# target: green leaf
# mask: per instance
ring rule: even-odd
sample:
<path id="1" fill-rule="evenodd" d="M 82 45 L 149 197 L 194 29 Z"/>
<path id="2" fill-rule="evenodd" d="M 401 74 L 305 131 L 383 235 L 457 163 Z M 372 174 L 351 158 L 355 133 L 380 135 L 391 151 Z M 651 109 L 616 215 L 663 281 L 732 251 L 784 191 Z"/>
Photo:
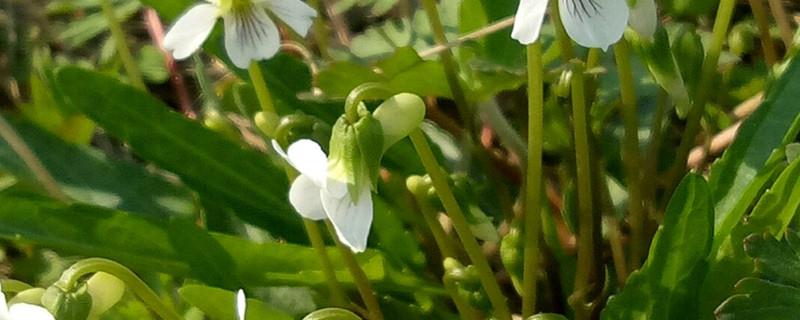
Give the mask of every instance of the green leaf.
<path id="1" fill-rule="evenodd" d="M 664 28 L 659 28 L 655 34 L 652 41 L 640 38 L 636 32 L 629 32 L 628 35 L 638 52 L 646 63 L 653 77 L 660 86 L 669 94 L 670 98 L 674 101 L 677 114 L 682 118 L 686 116 L 691 106 L 691 101 L 689 97 L 689 93 L 686 87 L 677 61 L 670 46 L 669 36 Z"/>
<path id="2" fill-rule="evenodd" d="M 745 241 L 745 249 L 748 255 L 754 258 L 756 269 L 754 277 L 748 277 L 743 279 L 736 284 L 737 293 L 721 304 L 715 313 L 718 319 L 785 319 L 792 318 L 800 313 L 800 268 L 800 237 L 795 231 L 788 231 L 784 239 L 779 241 L 768 234 L 755 234 L 748 237 Z"/>
<path id="3" fill-rule="evenodd" d="M 313 312 L 304 317 L 303 320 L 361 320 L 361 318 L 352 312 L 348 310 L 339 308 L 325 308 Z"/>
<path id="4" fill-rule="evenodd" d="M 237 319 L 236 310 L 236 293 L 218 288 L 199 285 L 186 285 L 177 291 L 185 301 L 203 311 L 210 319 L 231 320 Z M 288 320 L 293 319 L 293 317 L 257 299 L 246 299 L 246 304 L 245 319 L 273 319 L 280 320 L 284 319 Z"/>
<path id="5" fill-rule="evenodd" d="M 37 156 L 44 166 L 48 170 L 67 196 L 78 201 L 105 207 L 124 210 L 151 217 L 165 217 L 169 216 L 190 217 L 196 210 L 189 190 L 169 182 L 162 177 L 153 174 L 141 167 L 131 163 L 112 159 L 92 148 L 70 144 L 30 124 L 20 123 L 14 125 L 22 138 Z M 34 177 L 25 164 L 4 140 L 0 139 L 0 168 L 20 178 L 34 181 Z"/>
<path id="6" fill-rule="evenodd" d="M 166 67 L 164 56 L 159 49 L 152 45 L 145 45 L 139 50 L 138 63 L 140 70 L 147 81 L 153 83 L 162 83 L 169 79 L 169 74 Z"/>
<path id="7" fill-rule="evenodd" d="M 241 219 L 270 231 L 274 235 L 295 242 L 307 242 L 299 217 L 289 205 L 287 199 L 288 182 L 283 171 L 258 152 L 240 146 L 169 109 L 160 101 L 115 79 L 98 73 L 75 68 L 63 68 L 58 74 L 62 91 L 76 108 L 80 109 L 112 135 L 128 143 L 136 154 L 180 176 L 187 185 L 210 199 L 218 199 L 232 207 Z"/>
<path id="8" fill-rule="evenodd" d="M 689 173 L 676 190 L 667 207 L 663 224 L 655 235 L 647 260 L 642 268 L 631 275 L 624 289 L 618 294 L 610 299 L 602 314 L 602 319 L 683 319 L 696 317 L 698 302 L 697 292 L 705 275 L 707 264 L 705 260 L 710 249 L 713 231 L 713 208 L 708 185 L 702 177 Z"/>
<path id="9" fill-rule="evenodd" d="M 800 208 L 800 188 L 796 187 L 800 184 L 800 160 L 795 159 L 788 167 L 784 169 L 770 189 L 765 192 L 753 209 L 748 219 L 747 224 L 761 232 L 768 231 L 772 235 L 781 237 Z"/>
<path id="10" fill-rule="evenodd" d="M 710 173 L 709 182 L 716 200 L 715 209 L 716 214 L 715 223 L 714 252 L 730 234 L 767 184 L 775 163 L 782 158 L 783 151 L 774 152 L 793 140 L 798 131 L 797 121 L 799 110 L 796 103 L 800 96 L 800 60 L 795 56 L 788 64 L 784 72 L 767 92 L 765 100 L 742 125 L 733 144 L 728 148 L 722 158 L 713 165 Z"/>
<path id="11" fill-rule="evenodd" d="M 182 222 L 141 217 L 125 212 L 84 205 L 69 205 L 46 199 L 13 197 L 0 193 L 0 238 L 26 241 L 68 254 L 109 258 L 133 269 L 159 272 L 181 277 L 195 277 L 204 273 L 224 272 L 237 279 L 247 279 L 248 286 L 298 286 L 325 287 L 326 283 L 316 251 L 308 247 L 283 243 L 255 243 L 236 237 L 206 232 Z M 424 292 L 441 295 L 446 294 L 439 288 L 433 287 L 412 276 L 391 269 L 381 254 L 374 250 L 368 250 L 356 257 L 370 281 L 374 283 L 377 289 L 401 292 Z M 353 280 L 336 249 L 332 247 L 327 249 L 339 281 L 346 286 L 353 287 Z M 226 268 L 205 266 L 194 262 L 204 257 L 222 255 L 231 257 L 219 260 L 226 263 Z M 188 241 L 177 241 L 173 233 L 182 233 L 186 239 L 206 239 L 199 243 Z M 200 279 L 212 279 L 226 275 L 208 274 Z M 202 250 L 214 250 L 214 253 L 196 254 Z"/>

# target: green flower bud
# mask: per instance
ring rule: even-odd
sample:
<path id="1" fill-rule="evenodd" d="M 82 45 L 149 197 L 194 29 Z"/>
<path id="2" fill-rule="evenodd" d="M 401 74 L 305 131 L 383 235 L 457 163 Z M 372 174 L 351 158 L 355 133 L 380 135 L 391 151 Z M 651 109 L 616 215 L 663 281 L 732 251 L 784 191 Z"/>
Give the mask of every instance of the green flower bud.
<path id="1" fill-rule="evenodd" d="M 733 26 L 728 36 L 728 42 L 731 53 L 740 57 L 752 51 L 753 49 L 756 36 L 756 28 L 751 21 L 742 21 Z"/>
<path id="2" fill-rule="evenodd" d="M 520 232 L 517 227 L 512 227 L 506 235 L 502 239 L 500 245 L 500 254 L 501 260 L 511 279 L 514 287 L 518 293 L 522 293 L 522 283 L 524 264 L 523 257 L 524 257 Z"/>
<path id="3" fill-rule="evenodd" d="M 352 312 L 348 310 L 339 308 L 324 308 L 313 312 L 304 317 L 303 320 L 359 320 L 362 319 Z"/>
<path id="4" fill-rule="evenodd" d="M 217 112 L 208 112 L 205 116 L 203 123 L 206 127 L 230 139 L 235 140 L 239 140 L 239 132 L 232 125 L 227 118 Z"/>
<path id="5" fill-rule="evenodd" d="M 254 118 L 254 122 L 257 128 L 264 134 L 268 137 L 273 137 L 275 133 L 275 130 L 280 120 L 276 113 L 268 113 L 260 111 L 255 114 Z"/>
<path id="6" fill-rule="evenodd" d="M 405 137 L 418 127 L 425 117 L 425 103 L 419 96 L 408 93 L 400 93 L 383 102 L 375 111 L 373 115 L 380 123 L 383 129 L 384 139 L 383 151 L 385 151 L 394 144 Z"/>
<path id="7" fill-rule="evenodd" d="M 659 28 L 656 32 L 652 41 L 645 40 L 641 38 L 634 32 L 628 32 L 626 35 L 645 62 L 650 72 L 656 81 L 670 96 L 676 104 L 676 113 L 682 118 L 686 116 L 691 105 L 691 101 L 677 62 L 672 53 L 668 34 L 664 28 Z"/>
<path id="8" fill-rule="evenodd" d="M 358 109 L 359 119 L 354 123 L 350 123 L 345 116 L 339 118 L 333 128 L 330 145 L 329 168 L 329 177 L 346 183 L 354 202 L 357 202 L 360 191 L 364 184 L 369 184 L 373 189 L 377 181 L 380 159 L 382 155 L 382 130 L 379 122 L 374 119 L 363 104 Z"/>
<path id="9" fill-rule="evenodd" d="M 410 175 L 406 180 L 406 187 L 415 197 L 424 199 L 430 187 L 431 186 L 425 183 L 425 179 L 421 176 L 415 175 Z"/>
<path id="10" fill-rule="evenodd" d="M 87 285 L 83 284 L 73 292 L 66 292 L 57 286 L 52 286 L 47 289 L 43 295 L 41 301 L 43 306 L 48 309 L 55 318 L 61 320 L 84 320 L 88 318 L 92 305 L 92 298 L 87 289 Z"/>
<path id="11" fill-rule="evenodd" d="M 96 272 L 87 282 L 88 291 L 92 299 L 92 306 L 90 312 L 90 318 L 96 318 L 108 310 L 119 301 L 120 301 L 125 292 L 125 285 L 123 281 L 112 275 L 102 272 Z"/>
<path id="12" fill-rule="evenodd" d="M 564 69 L 561 73 L 555 87 L 554 92 L 556 96 L 564 98 L 569 97 L 571 93 L 571 84 L 572 70 L 568 69 Z"/>

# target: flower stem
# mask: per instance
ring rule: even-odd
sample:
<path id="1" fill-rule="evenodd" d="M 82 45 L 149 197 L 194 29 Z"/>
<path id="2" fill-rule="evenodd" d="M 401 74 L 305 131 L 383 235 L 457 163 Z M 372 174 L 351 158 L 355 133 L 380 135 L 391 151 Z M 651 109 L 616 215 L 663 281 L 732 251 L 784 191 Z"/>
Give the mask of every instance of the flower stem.
<path id="1" fill-rule="evenodd" d="M 205 102 L 203 107 L 213 111 L 220 111 L 220 102 L 214 91 L 212 86 L 205 72 L 205 64 L 199 54 L 195 53 L 192 57 L 194 64 L 195 78 L 203 98 Z M 243 115 L 247 115 L 243 113 Z"/>
<path id="2" fill-rule="evenodd" d="M 257 62 L 251 62 L 248 69 L 250 79 L 257 96 L 260 105 L 263 112 L 270 114 L 277 114 L 270 91 L 265 81 L 260 67 Z"/>
<path id="3" fill-rule="evenodd" d="M 383 317 L 378 300 L 365 273 L 355 258 L 355 256 L 350 248 L 341 243 L 332 225 L 329 220 L 325 220 L 326 224 L 332 236 L 332 238 L 340 252 L 344 262 L 354 280 L 357 289 L 368 311 L 370 320 L 382 320 Z"/>
<path id="4" fill-rule="evenodd" d="M 595 256 L 594 245 L 596 234 L 594 220 L 592 187 L 591 164 L 589 142 L 589 134 L 585 93 L 584 66 L 579 63 L 573 63 L 572 88 L 573 119 L 578 201 L 578 252 L 574 294 L 576 298 L 573 305 L 576 313 L 576 319 L 589 319 L 591 311 L 587 309 L 586 297 L 592 289 L 592 275 L 594 271 Z"/>
<path id="5" fill-rule="evenodd" d="M 762 48 L 767 66 L 771 66 L 775 64 L 778 59 L 773 40 L 770 34 L 770 25 L 769 18 L 763 3 L 762 0 L 748 0 L 753 15 L 756 21 L 759 31 Z"/>
<path id="6" fill-rule="evenodd" d="M 104 272 L 112 275 L 123 281 L 132 292 L 140 298 L 142 302 L 163 319 L 172 320 L 182 320 L 181 316 L 174 310 L 161 301 L 159 297 L 134 273 L 123 265 L 107 259 L 97 258 L 90 258 L 79 261 L 63 272 L 61 277 L 55 285 L 67 292 L 74 291 L 80 280 L 86 275 L 98 272 Z"/>
<path id="7" fill-rule="evenodd" d="M 316 222 L 308 219 L 303 219 L 305 227 L 311 243 L 319 258 L 320 258 L 321 268 L 325 276 L 329 291 L 331 304 L 337 306 L 347 306 L 347 301 L 346 294 L 337 279 L 330 258 L 327 253 L 324 242 L 319 227 Z"/>
<path id="8" fill-rule="evenodd" d="M 614 46 L 614 52 L 619 76 L 622 105 L 622 113 L 625 131 L 623 144 L 624 158 L 629 197 L 628 206 L 629 220 L 632 235 L 629 266 L 633 269 L 638 268 L 645 253 L 646 247 L 644 229 L 644 221 L 645 217 L 642 199 L 641 159 L 638 135 L 638 109 L 632 69 L 630 61 L 630 49 L 627 40 L 623 39 Z"/>
<path id="9" fill-rule="evenodd" d="M 6 141 L 11 148 L 20 158 L 50 196 L 61 201 L 67 202 L 69 199 L 63 192 L 54 178 L 27 144 L 17 132 L 5 119 L 1 114 L 0 117 L 0 138 Z"/>
<path id="10" fill-rule="evenodd" d="M 431 178 L 435 189 L 458 235 L 461 240 L 470 259 L 477 269 L 482 284 L 494 309 L 494 314 L 498 319 L 505 320 L 512 319 L 504 296 L 487 260 L 482 251 L 477 241 L 470 230 L 469 225 L 450 188 L 448 180 L 444 172 L 437 162 L 432 150 L 422 131 L 418 128 L 411 132 L 409 136 L 427 172 Z"/>
<path id="11" fill-rule="evenodd" d="M 528 142 L 527 147 L 528 153 L 526 171 L 526 184 L 524 242 L 524 268 L 522 298 L 522 315 L 526 318 L 534 314 L 537 296 L 536 291 L 536 283 L 539 267 L 539 242 L 542 189 L 542 165 L 544 112 L 543 83 L 544 70 L 541 53 L 541 45 L 538 41 L 528 46 L 527 51 L 528 75 Z"/>
<path id="12" fill-rule="evenodd" d="M 111 34 L 113 40 L 120 58 L 133 85 L 139 89 L 146 90 L 146 87 L 136 61 L 134 59 L 130 49 L 127 44 L 125 34 L 117 17 L 112 4 L 110 0 L 100 0 L 102 11 L 108 24 Z"/>
<path id="13" fill-rule="evenodd" d="M 473 134 L 472 130 L 474 120 L 471 108 L 468 103 L 458 75 L 458 69 L 451 49 L 440 51 L 440 57 L 445 70 L 447 81 L 460 114 L 466 130 L 468 130 L 470 136 Z M 446 46 L 448 43 L 440 17 L 437 8 L 435 0 L 422 0 L 423 7 L 427 15 L 435 40 L 438 45 Z"/>
<path id="14" fill-rule="evenodd" d="M 431 232 L 443 258 L 451 257 L 456 259 L 456 246 L 451 239 L 447 235 L 443 227 L 436 218 L 437 211 L 429 204 L 427 202 L 424 194 L 414 194 L 414 197 L 420 209 L 424 220 Z"/>
<path id="15" fill-rule="evenodd" d="M 549 15 L 551 19 L 555 29 L 556 39 L 557 40 L 560 48 L 562 59 L 565 63 L 570 61 L 575 55 L 573 47 L 571 40 L 566 31 L 563 25 L 561 20 L 560 15 L 559 1 L 549 1 L 549 7 L 550 13 Z"/>
<path id="16" fill-rule="evenodd" d="M 458 311 L 459 315 L 461 319 L 476 320 L 481 318 L 476 310 L 459 294 L 459 290 L 456 281 L 446 274 L 443 278 L 443 282 L 444 286 L 448 293 L 451 297 Z"/>
<path id="17" fill-rule="evenodd" d="M 676 152 L 676 156 L 672 167 L 669 173 L 669 187 L 675 186 L 685 171 L 687 159 L 690 149 L 694 146 L 696 137 L 699 133 L 701 128 L 701 119 L 710 94 L 714 92 L 713 85 L 717 70 L 718 62 L 722 49 L 724 43 L 727 38 L 727 33 L 736 3 L 736 0 L 721 0 L 718 9 L 712 33 L 712 40 L 702 67 L 701 76 L 693 105 L 688 114 L 686 128 L 683 133 L 683 138 Z"/>
<path id="18" fill-rule="evenodd" d="M 313 24 L 314 32 L 314 39 L 316 43 L 318 49 L 323 59 L 327 60 L 331 60 L 329 49 L 329 33 L 326 27 L 323 13 L 325 10 L 322 0 L 309 0 L 309 5 L 317 11 L 318 15 Z"/>
<path id="19" fill-rule="evenodd" d="M 791 47 L 792 47 L 794 31 L 792 29 L 791 22 L 780 0 L 768 0 L 771 12 L 777 24 L 780 31 L 781 37 L 788 52 Z"/>

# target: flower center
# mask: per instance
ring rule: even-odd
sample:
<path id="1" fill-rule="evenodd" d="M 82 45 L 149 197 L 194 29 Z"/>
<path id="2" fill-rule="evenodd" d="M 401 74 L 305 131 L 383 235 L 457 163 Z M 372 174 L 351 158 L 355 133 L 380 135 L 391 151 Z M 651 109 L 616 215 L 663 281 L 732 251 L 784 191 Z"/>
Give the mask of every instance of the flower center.
<path id="1" fill-rule="evenodd" d="M 232 12 L 230 11 L 237 12 L 247 12 L 253 5 L 252 0 L 220 0 L 220 9 L 222 14 L 226 14 Z"/>
<path id="2" fill-rule="evenodd" d="M 599 0 L 564 0 L 563 4 L 562 9 L 566 9 L 570 15 L 574 16 L 578 18 L 583 21 L 584 17 L 589 18 L 596 14 L 599 14 L 602 7 L 598 1 Z"/>

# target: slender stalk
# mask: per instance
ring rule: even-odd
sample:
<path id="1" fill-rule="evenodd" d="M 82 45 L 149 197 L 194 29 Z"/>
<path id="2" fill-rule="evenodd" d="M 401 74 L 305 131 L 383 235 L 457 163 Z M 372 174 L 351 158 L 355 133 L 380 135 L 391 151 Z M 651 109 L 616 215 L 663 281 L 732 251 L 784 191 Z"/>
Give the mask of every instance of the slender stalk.
<path id="1" fill-rule="evenodd" d="M 104 272 L 112 275 L 118 278 L 125 283 L 127 288 L 131 290 L 151 310 L 163 319 L 170 320 L 181 320 L 182 318 L 178 313 L 166 304 L 134 273 L 124 266 L 111 260 L 99 258 L 90 258 L 79 261 L 63 272 L 61 277 L 55 285 L 66 292 L 70 292 L 76 289 L 80 279 L 89 274 L 100 272 Z"/>
<path id="2" fill-rule="evenodd" d="M 630 266 L 634 269 L 638 268 L 646 250 L 644 227 L 645 214 L 642 199 L 641 159 L 638 135 L 639 126 L 638 121 L 638 111 L 632 67 L 630 61 L 630 49 L 627 41 L 623 39 L 614 46 L 614 51 L 619 75 L 622 106 L 622 112 L 625 134 L 623 143 L 624 155 L 623 161 L 626 173 L 629 198 L 628 217 L 632 234 L 630 255 Z"/>
<path id="3" fill-rule="evenodd" d="M 563 25 L 561 20 L 560 15 L 559 1 L 549 1 L 549 9 L 550 13 L 549 16 L 551 19 L 555 28 L 556 40 L 558 43 L 560 48 L 562 59 L 565 63 L 570 61 L 575 55 L 573 47 L 572 42 L 565 29 Z"/>
<path id="4" fill-rule="evenodd" d="M 685 171 L 687 158 L 690 149 L 694 146 L 696 137 L 699 133 L 701 128 L 701 119 L 710 94 L 715 91 L 711 89 L 715 78 L 718 62 L 731 20 L 736 2 L 735 0 L 721 0 L 718 9 L 712 33 L 712 40 L 702 67 L 700 82 L 697 88 L 702 88 L 696 91 L 696 95 L 693 101 L 693 105 L 687 117 L 687 122 L 681 143 L 676 152 L 676 156 L 672 167 L 669 174 L 669 185 L 670 189 L 675 186 Z"/>
<path id="5" fill-rule="evenodd" d="M 380 320 L 384 318 L 377 298 L 366 275 L 361 267 L 358 263 L 351 249 L 340 242 L 332 224 L 326 219 L 326 224 L 333 239 L 342 256 L 344 262 L 352 276 L 357 289 L 368 311 L 369 317 L 370 320 Z"/>
<path id="6" fill-rule="evenodd" d="M 667 104 L 668 96 L 666 92 L 662 90 L 659 92 L 656 104 L 656 109 L 651 127 L 651 134 L 650 143 L 648 146 L 643 164 L 643 172 L 642 177 L 654 178 L 658 177 L 659 152 L 661 148 L 664 124 L 665 119 L 667 115 Z M 657 183 L 648 183 L 643 186 L 642 199 L 649 204 L 648 210 L 653 210 L 656 206 L 656 197 Z"/>
<path id="7" fill-rule="evenodd" d="M 277 114 L 273 103 L 272 96 L 267 85 L 265 81 L 260 67 L 257 62 L 251 62 L 248 69 L 249 74 L 253 86 L 255 91 L 262 110 L 267 113 Z"/>
<path id="8" fill-rule="evenodd" d="M 587 55 L 586 64 L 586 70 L 591 69 L 596 67 L 599 65 L 601 57 L 602 57 L 602 50 L 598 48 L 590 48 Z"/>
<path id="9" fill-rule="evenodd" d="M 468 103 L 459 79 L 457 66 L 452 52 L 449 48 L 440 52 L 440 57 L 445 70 L 447 81 L 464 124 L 465 128 L 471 135 L 474 121 L 471 108 Z M 435 0 L 422 0 L 422 4 L 429 20 L 430 24 L 435 40 L 438 45 L 446 46 L 448 43 L 440 17 L 437 8 Z"/>
<path id="10" fill-rule="evenodd" d="M 513 16 L 501 20 L 469 33 L 460 36 L 454 41 L 443 44 L 438 44 L 432 47 L 419 52 L 420 57 L 424 58 L 436 54 L 440 54 L 444 51 L 458 46 L 466 42 L 484 37 L 503 30 L 513 25 L 514 21 L 514 17 Z"/>
<path id="11" fill-rule="evenodd" d="M 482 251 L 477 241 L 471 232 L 467 221 L 452 192 L 446 175 L 437 162 L 432 150 L 421 130 L 416 128 L 409 136 L 427 172 L 430 176 L 437 193 L 470 259 L 477 270 L 482 284 L 494 309 L 495 315 L 498 319 L 505 320 L 512 319 L 504 296 L 487 260 Z"/>
<path id="12" fill-rule="evenodd" d="M 186 85 L 183 75 L 178 69 L 175 61 L 172 55 L 163 48 L 164 30 L 163 25 L 155 9 L 151 8 L 145 8 L 143 15 L 143 19 L 148 32 L 153 42 L 159 50 L 164 58 L 165 65 L 169 73 L 172 86 L 174 88 L 180 109 L 188 118 L 196 118 L 196 114 L 192 107 L 192 100 L 188 91 Z"/>
<path id="13" fill-rule="evenodd" d="M 199 54 L 195 54 L 192 56 L 194 64 L 195 78 L 198 84 L 201 94 L 205 101 L 205 107 L 218 112 L 220 108 L 220 102 L 214 91 L 212 86 L 205 72 L 205 64 Z"/>
<path id="14" fill-rule="evenodd" d="M 329 290 L 331 304 L 337 306 L 347 306 L 347 301 L 346 294 L 336 277 L 335 272 L 328 254 L 319 228 L 316 222 L 308 219 L 303 219 L 305 227 L 311 243 L 319 258 L 320 258 L 321 268 L 324 274 Z"/>
<path id="15" fill-rule="evenodd" d="M 330 60 L 331 58 L 329 51 L 329 34 L 328 30 L 325 25 L 325 19 L 323 13 L 325 8 L 323 2 L 320 0 L 310 0 L 309 5 L 317 11 L 318 15 L 314 22 L 313 26 L 314 30 L 314 39 L 316 43 L 322 57 L 327 60 Z"/>
<path id="16" fill-rule="evenodd" d="M 447 234 L 442 226 L 436 218 L 437 211 L 429 205 L 423 196 L 414 194 L 414 197 L 419 207 L 425 222 L 430 230 L 439 249 L 443 258 L 451 257 L 453 258 L 457 258 L 456 250 L 456 246 L 451 239 L 447 235 Z"/>
<path id="17" fill-rule="evenodd" d="M 536 289 L 537 277 L 539 269 L 539 248 L 540 218 L 542 203 L 542 187 L 543 171 L 542 164 L 544 115 L 543 78 L 544 74 L 541 50 L 541 43 L 537 41 L 527 47 L 528 77 L 528 140 L 527 147 L 528 153 L 526 169 L 526 178 L 524 244 L 524 266 L 522 300 L 522 315 L 526 318 L 533 315 L 535 311 L 537 295 Z"/>
<path id="18" fill-rule="evenodd" d="M 67 202 L 69 199 L 60 188 L 58 184 L 36 155 L 19 135 L 16 131 L 5 119 L 1 114 L 0 117 L 0 138 L 6 141 L 11 148 L 20 158 L 43 187 L 50 196 L 61 201 Z"/>
<path id="19" fill-rule="evenodd" d="M 103 14 L 108 24 L 112 38 L 116 46 L 117 51 L 130 80 L 134 86 L 142 90 L 146 90 L 146 87 L 136 61 L 134 59 L 130 49 L 127 44 L 126 37 L 124 32 L 114 10 L 111 0 L 100 0 Z"/>
<path id="20" fill-rule="evenodd" d="M 768 16 L 762 0 L 748 0 L 752 12 L 758 26 L 762 48 L 767 65 L 770 66 L 774 65 L 778 59 L 774 43 L 770 34 L 770 24 Z"/>
<path id="21" fill-rule="evenodd" d="M 792 47 L 793 41 L 793 36 L 794 32 L 792 29 L 791 22 L 780 0 L 768 0 L 769 2 L 770 9 L 780 31 L 781 37 L 787 50 Z"/>
<path id="22" fill-rule="evenodd" d="M 572 82 L 572 94 L 574 137 L 576 160 L 576 166 L 578 205 L 578 241 L 577 264 L 574 293 L 577 298 L 575 302 L 576 319 L 589 319 L 591 312 L 585 308 L 586 303 L 585 299 L 592 287 L 591 281 L 595 259 L 594 245 L 595 233 L 593 205 L 591 166 L 587 112 L 586 102 L 584 93 L 585 87 L 584 70 L 582 65 L 574 63 Z"/>

